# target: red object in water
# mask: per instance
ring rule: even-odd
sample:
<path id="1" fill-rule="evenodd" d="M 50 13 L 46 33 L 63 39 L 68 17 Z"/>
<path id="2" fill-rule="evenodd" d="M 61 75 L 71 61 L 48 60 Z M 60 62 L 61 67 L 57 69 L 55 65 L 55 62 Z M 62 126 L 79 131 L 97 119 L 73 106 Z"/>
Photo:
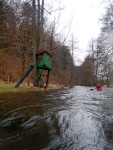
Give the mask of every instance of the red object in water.
<path id="1" fill-rule="evenodd" d="M 102 87 L 100 86 L 101 87 L 96 86 L 96 90 L 101 91 L 102 91 Z"/>

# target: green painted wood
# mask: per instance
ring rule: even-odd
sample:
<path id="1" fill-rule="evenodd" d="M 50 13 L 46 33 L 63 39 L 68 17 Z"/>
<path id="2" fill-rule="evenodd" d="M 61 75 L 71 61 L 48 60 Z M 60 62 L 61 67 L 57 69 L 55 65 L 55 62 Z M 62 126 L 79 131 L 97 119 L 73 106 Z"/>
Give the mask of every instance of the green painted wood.
<path id="1" fill-rule="evenodd" d="M 52 58 L 45 50 L 45 52 L 38 55 L 37 56 L 37 60 L 36 64 L 37 62 L 37 67 L 40 68 L 42 68 L 47 70 L 49 70 L 47 69 L 52 70 Z"/>

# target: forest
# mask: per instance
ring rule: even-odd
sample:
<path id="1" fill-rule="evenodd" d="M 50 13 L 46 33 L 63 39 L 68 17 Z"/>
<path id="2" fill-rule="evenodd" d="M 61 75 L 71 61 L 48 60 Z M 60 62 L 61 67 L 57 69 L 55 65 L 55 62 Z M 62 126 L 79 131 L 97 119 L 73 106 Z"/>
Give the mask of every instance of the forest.
<path id="1" fill-rule="evenodd" d="M 80 85 L 89 86 L 96 85 L 99 81 L 101 84 L 105 84 L 109 85 L 113 84 L 113 39 L 113 5 L 110 1 L 106 2 L 106 10 L 104 15 L 100 18 L 101 26 L 101 31 L 98 38 L 92 38 L 89 43 L 88 50 L 88 54 L 84 61 L 78 66 L 74 61 L 72 53 L 75 48 L 78 52 L 80 47 L 76 47 L 76 40 L 72 38 L 70 46 L 66 44 L 65 39 L 63 39 L 60 33 L 56 33 L 56 29 L 58 25 L 57 21 L 50 22 L 48 13 L 52 14 L 51 8 L 49 12 L 48 10 L 50 6 L 47 7 L 44 0 L 26 0 L 22 1 L 18 0 L 19 1 L 12 0 L 6 1 L 8 0 L 0 0 L 0 82 L 17 82 L 19 78 L 23 76 L 28 67 L 32 64 L 34 64 L 34 71 L 30 73 L 28 77 L 26 78 L 24 82 L 32 82 L 30 83 L 38 82 L 34 78 L 36 79 L 36 73 L 37 71 L 35 66 L 36 52 L 39 50 L 44 49 L 48 51 L 52 56 L 52 70 L 50 73 L 50 77 L 49 82 L 53 84 L 66 85 L 64 86 L 72 85 L 70 86 L 76 85 Z"/>

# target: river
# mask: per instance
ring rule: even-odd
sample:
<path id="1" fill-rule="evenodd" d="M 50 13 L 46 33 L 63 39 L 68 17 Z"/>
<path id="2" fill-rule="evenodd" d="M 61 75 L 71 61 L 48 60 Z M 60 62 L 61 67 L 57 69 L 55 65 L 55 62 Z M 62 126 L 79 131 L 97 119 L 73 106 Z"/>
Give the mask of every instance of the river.
<path id="1" fill-rule="evenodd" d="M 14 93 L 0 94 L 0 150 L 113 150 L 113 88 L 105 88 L 100 92 L 95 90 L 90 90 L 90 87 L 76 86 L 69 89 L 59 89 L 50 91 L 42 92 L 34 92 Z"/>

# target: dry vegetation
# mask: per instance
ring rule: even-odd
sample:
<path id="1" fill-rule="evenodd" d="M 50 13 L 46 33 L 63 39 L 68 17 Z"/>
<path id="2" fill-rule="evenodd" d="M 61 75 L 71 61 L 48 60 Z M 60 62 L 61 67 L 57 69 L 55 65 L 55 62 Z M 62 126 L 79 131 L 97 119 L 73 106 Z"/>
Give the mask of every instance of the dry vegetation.
<path id="1" fill-rule="evenodd" d="M 0 93 L 7 93 L 11 92 L 9 93 L 20 92 L 32 92 L 30 91 L 34 92 L 51 90 L 62 88 L 64 87 L 62 86 L 51 84 L 49 84 L 47 89 L 44 88 L 34 87 L 33 84 L 28 84 L 30 85 L 25 84 L 21 84 L 18 88 L 13 87 L 15 86 L 15 83 L 0 83 Z"/>

